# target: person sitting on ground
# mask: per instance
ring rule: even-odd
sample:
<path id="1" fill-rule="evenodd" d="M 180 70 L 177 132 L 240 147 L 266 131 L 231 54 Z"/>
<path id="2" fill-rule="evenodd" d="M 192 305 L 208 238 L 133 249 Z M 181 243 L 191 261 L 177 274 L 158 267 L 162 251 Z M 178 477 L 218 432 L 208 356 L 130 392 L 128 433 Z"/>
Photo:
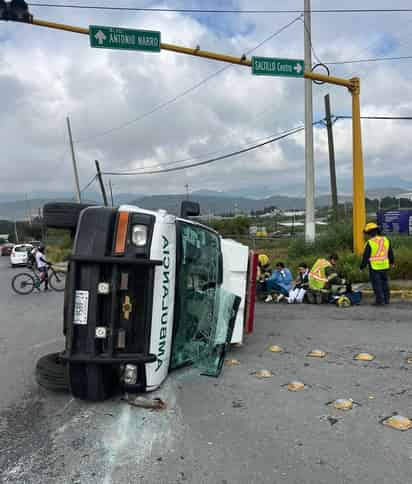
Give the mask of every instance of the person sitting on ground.
<path id="1" fill-rule="evenodd" d="M 288 302 L 289 304 L 296 303 L 302 303 L 308 287 L 309 287 L 309 271 L 308 267 L 306 263 L 300 263 L 298 269 L 298 275 L 295 281 L 295 284 L 293 288 L 289 293 Z"/>
<path id="2" fill-rule="evenodd" d="M 269 257 L 265 254 L 259 254 L 258 258 L 257 277 L 258 282 L 263 283 L 266 279 L 270 277 L 271 273 L 270 268 L 270 262 Z"/>
<path id="3" fill-rule="evenodd" d="M 338 256 L 337 254 L 332 254 L 328 260 L 321 258 L 316 261 L 309 273 L 309 289 L 312 293 L 319 294 L 323 294 L 327 295 L 323 299 L 329 299 L 329 296 L 334 293 L 335 289 L 343 286 L 347 283 L 344 279 L 340 278 L 337 272 L 336 267 Z M 320 299 L 315 302 L 322 302 Z"/>
<path id="4" fill-rule="evenodd" d="M 37 251 L 35 255 L 36 263 L 37 268 L 40 274 L 40 279 L 41 283 L 44 282 L 44 291 L 48 291 L 48 266 L 51 264 L 46 260 L 45 253 L 45 248 L 44 246 L 40 246 Z"/>
<path id="5" fill-rule="evenodd" d="M 267 292 L 270 292 L 265 301 L 265 302 L 269 302 L 273 301 L 273 297 L 272 293 L 280 293 L 277 297 L 277 303 L 289 296 L 289 292 L 292 286 L 293 279 L 290 270 L 286 268 L 283 262 L 278 262 L 275 269 L 270 277 L 266 281 Z"/>

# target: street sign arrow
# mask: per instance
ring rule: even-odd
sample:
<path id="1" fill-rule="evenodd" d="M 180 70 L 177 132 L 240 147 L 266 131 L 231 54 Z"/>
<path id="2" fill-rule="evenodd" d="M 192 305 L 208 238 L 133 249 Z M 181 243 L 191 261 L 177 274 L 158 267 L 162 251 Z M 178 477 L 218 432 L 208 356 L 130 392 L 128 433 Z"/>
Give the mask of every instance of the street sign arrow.
<path id="1" fill-rule="evenodd" d="M 104 39 L 105 41 L 107 37 L 106 36 L 100 29 L 94 36 L 98 41 L 99 45 L 103 45 Z"/>
<path id="2" fill-rule="evenodd" d="M 300 75 L 301 71 L 302 73 L 302 68 L 301 64 L 297 63 L 293 68 L 298 75 Z"/>

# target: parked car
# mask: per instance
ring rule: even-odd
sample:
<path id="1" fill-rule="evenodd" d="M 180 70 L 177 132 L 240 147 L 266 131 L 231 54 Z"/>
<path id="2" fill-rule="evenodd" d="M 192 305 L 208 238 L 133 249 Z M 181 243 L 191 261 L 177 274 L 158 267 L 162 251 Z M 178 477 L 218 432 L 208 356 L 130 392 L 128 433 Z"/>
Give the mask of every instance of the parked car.
<path id="1" fill-rule="evenodd" d="M 0 252 L 1 256 L 10 256 L 14 244 L 10 243 L 5 243 L 0 246 Z"/>
<path id="2" fill-rule="evenodd" d="M 28 254 L 33 248 L 34 247 L 30 244 L 19 244 L 14 246 L 11 252 L 10 257 L 11 266 L 13 267 L 20 266 L 24 266 L 27 264 L 28 260 Z"/>
<path id="3" fill-rule="evenodd" d="M 28 244 L 32 245 L 32 246 L 37 248 L 41 246 L 42 244 L 42 242 L 37 240 L 31 240 L 33 241 L 29 241 Z"/>

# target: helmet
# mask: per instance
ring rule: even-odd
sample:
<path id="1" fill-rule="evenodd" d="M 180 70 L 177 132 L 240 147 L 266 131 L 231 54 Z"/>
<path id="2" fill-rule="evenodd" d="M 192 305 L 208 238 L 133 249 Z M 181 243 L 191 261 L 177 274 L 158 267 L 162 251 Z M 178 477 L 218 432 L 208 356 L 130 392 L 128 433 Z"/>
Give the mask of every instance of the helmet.
<path id="1" fill-rule="evenodd" d="M 340 296 L 337 300 L 336 305 L 341 308 L 346 308 L 351 306 L 351 300 L 346 296 Z"/>
<path id="2" fill-rule="evenodd" d="M 259 254 L 258 259 L 259 264 L 262 266 L 267 266 L 269 263 L 269 257 L 265 254 Z"/>
<path id="3" fill-rule="evenodd" d="M 379 228 L 377 224 L 373 222 L 368 222 L 370 223 L 367 223 L 364 229 L 365 234 L 366 233 L 370 232 L 374 230 L 378 230 L 378 228 Z"/>
<path id="4" fill-rule="evenodd" d="M 43 253 L 45 251 L 45 247 L 44 245 L 40 245 L 38 248 L 38 252 L 39 251 Z"/>

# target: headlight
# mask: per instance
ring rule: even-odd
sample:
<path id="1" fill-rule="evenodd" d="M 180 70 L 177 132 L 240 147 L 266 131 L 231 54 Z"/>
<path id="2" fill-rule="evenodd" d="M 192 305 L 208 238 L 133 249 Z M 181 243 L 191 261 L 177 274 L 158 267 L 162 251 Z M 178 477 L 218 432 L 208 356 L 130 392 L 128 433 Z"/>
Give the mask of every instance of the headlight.
<path id="1" fill-rule="evenodd" d="M 132 226 L 132 243 L 138 247 L 142 247 L 146 245 L 147 241 L 147 239 L 148 229 L 146 225 L 136 225 Z"/>
<path id="2" fill-rule="evenodd" d="M 127 385 L 132 385 L 136 384 L 137 380 L 137 365 L 127 364 L 125 365 L 124 376 L 124 383 Z"/>

